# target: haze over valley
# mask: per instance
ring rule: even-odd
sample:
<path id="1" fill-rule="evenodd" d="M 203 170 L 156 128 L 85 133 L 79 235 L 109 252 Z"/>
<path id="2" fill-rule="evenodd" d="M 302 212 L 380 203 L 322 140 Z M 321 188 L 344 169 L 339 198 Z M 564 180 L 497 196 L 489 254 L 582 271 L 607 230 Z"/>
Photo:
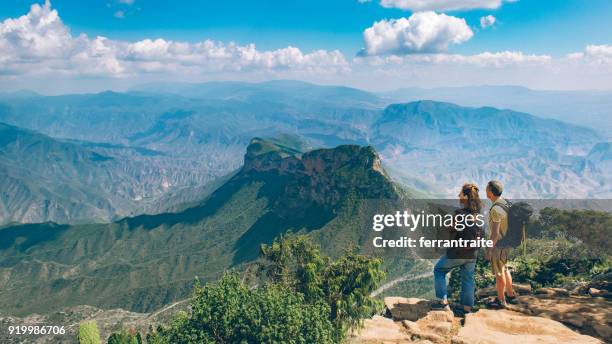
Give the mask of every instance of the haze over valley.
<path id="1" fill-rule="evenodd" d="M 539 198 L 605 198 L 611 195 L 609 138 L 597 121 L 576 125 L 588 109 L 576 110 L 579 115 L 569 116 L 565 108 L 558 117 L 570 122 L 555 120 L 550 104 L 544 116 L 487 107 L 474 108 L 421 99 L 408 103 L 393 103 L 393 99 L 405 99 L 405 90 L 381 96 L 349 87 L 320 86 L 296 81 L 271 81 L 262 83 L 220 82 L 198 84 L 176 83 L 145 84 L 125 93 L 108 92 L 57 96 L 44 96 L 29 92 L 5 93 L 0 96 L 0 146 L 0 182 L 3 192 L 0 198 L 0 219 L 1 223 L 54 221 L 60 223 L 105 222 L 140 213 L 157 213 L 202 199 L 241 166 L 244 149 L 253 137 L 296 137 L 306 148 L 333 147 L 342 144 L 372 145 L 381 155 L 382 161 L 393 178 L 408 187 L 436 197 L 452 197 L 458 184 L 471 180 L 482 185 L 490 179 L 504 180 L 510 197 Z M 486 99 L 516 99 L 516 88 L 495 88 L 496 97 L 482 97 Z M 428 98 L 448 98 L 448 92 L 432 90 L 424 93 Z M 524 102 L 517 101 L 521 108 L 534 105 L 526 96 Z M 469 87 L 465 92 L 474 93 Z"/>

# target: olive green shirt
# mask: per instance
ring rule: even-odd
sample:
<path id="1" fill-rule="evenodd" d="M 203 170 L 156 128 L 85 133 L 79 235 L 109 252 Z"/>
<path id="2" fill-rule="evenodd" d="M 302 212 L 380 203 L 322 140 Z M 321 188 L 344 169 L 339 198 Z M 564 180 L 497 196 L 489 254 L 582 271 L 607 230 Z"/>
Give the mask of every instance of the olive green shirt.
<path id="1" fill-rule="evenodd" d="M 508 225 L 508 215 L 504 208 L 495 204 L 501 204 L 507 206 L 506 200 L 501 197 L 495 201 L 489 212 L 489 228 L 492 233 L 493 225 L 495 223 L 500 223 L 499 229 L 500 237 L 497 239 L 499 240 L 505 236 L 507 231 Z"/>

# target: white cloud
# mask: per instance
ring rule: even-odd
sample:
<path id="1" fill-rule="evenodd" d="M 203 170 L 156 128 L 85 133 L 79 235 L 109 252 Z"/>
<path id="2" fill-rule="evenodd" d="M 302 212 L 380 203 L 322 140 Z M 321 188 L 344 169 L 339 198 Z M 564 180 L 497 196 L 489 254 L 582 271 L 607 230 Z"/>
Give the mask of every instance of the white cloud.
<path id="1" fill-rule="evenodd" d="M 119 10 L 114 13 L 114 17 L 118 18 L 119 19 L 124 19 L 125 17 L 125 12 L 121 10 Z"/>
<path id="2" fill-rule="evenodd" d="M 488 15 L 480 18 L 480 24 L 481 28 L 487 28 L 494 25 L 496 21 L 496 17 L 495 17 L 492 15 Z"/>
<path id="3" fill-rule="evenodd" d="M 385 19 L 374 23 L 372 27 L 366 29 L 363 34 L 365 46 L 362 55 L 399 54 L 445 52 L 450 44 L 460 44 L 470 39 L 474 35 L 464 19 L 429 11 L 414 13 L 408 18 L 393 19 L 389 20 Z"/>
<path id="4" fill-rule="evenodd" d="M 568 54 L 567 57 L 569 60 L 578 61 L 583 61 L 591 63 L 612 65 L 612 45 L 591 45 L 586 46 L 583 52 L 577 52 Z"/>
<path id="5" fill-rule="evenodd" d="M 118 0 L 119 3 L 129 5 L 133 5 L 135 2 L 135 0 Z"/>
<path id="6" fill-rule="evenodd" d="M 403 10 L 420 11 L 449 11 L 458 10 L 481 9 L 495 9 L 501 6 L 503 1 L 501 0 L 380 0 L 381 6 L 388 8 L 398 8 Z"/>
<path id="7" fill-rule="evenodd" d="M 48 1 L 42 6 L 37 4 L 32 5 L 28 14 L 15 19 L 8 19 L 0 23 L 0 75 L 46 74 L 63 75 L 67 74 L 80 75 L 119 76 L 137 75 L 139 73 L 172 72 L 181 71 L 198 74 L 225 71 L 295 71 L 325 73 L 346 71 L 349 67 L 348 63 L 341 52 L 321 50 L 305 53 L 293 46 L 280 49 L 264 51 L 258 50 L 254 44 L 240 45 L 209 40 L 196 43 L 179 42 L 161 39 L 147 39 L 135 42 L 112 40 L 102 37 L 91 39 L 85 35 L 73 36 Z"/>
<path id="8" fill-rule="evenodd" d="M 528 64 L 535 65 L 544 65 L 548 64 L 553 60 L 551 56 L 547 55 L 542 55 L 526 54 L 516 51 L 504 51 L 502 52 L 486 52 L 472 55 L 450 54 L 425 54 L 403 55 L 375 56 L 355 59 L 358 62 L 373 65 L 406 65 L 414 65 L 418 64 L 435 65 L 469 65 L 481 67 L 501 67 L 513 65 L 524 65 Z"/>

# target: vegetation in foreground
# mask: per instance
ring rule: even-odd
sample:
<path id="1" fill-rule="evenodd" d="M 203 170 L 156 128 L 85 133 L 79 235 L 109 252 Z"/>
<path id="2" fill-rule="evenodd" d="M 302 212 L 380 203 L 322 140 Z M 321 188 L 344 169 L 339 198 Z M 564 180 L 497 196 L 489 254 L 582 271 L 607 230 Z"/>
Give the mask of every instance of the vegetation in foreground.
<path id="1" fill-rule="evenodd" d="M 249 343 L 272 342 L 303 343 L 340 343 L 351 330 L 359 326 L 362 320 L 369 317 L 380 309 L 380 301 L 369 297 L 385 277 L 381 259 L 368 257 L 349 250 L 335 260 L 323 255 L 308 236 L 289 234 L 278 238 L 270 245 L 262 245 L 257 272 L 241 276 L 234 272 L 227 272 L 219 281 L 202 286 L 196 284 L 190 314 L 182 313 L 175 317 L 171 323 L 147 334 L 145 342 L 135 333 L 112 334 L 111 338 L 122 339 L 111 343 Z M 609 246 L 609 232 L 612 227 L 612 217 L 609 213 L 592 211 L 545 208 L 529 225 L 526 250 L 515 250 L 510 262 L 515 282 L 530 284 L 533 288 L 553 286 L 573 289 L 601 279 L 608 280 L 612 272 L 610 256 L 604 249 Z M 483 257 L 479 257 L 476 275 L 477 288 L 493 286 L 494 281 L 488 263 Z M 449 287 L 458 295 L 459 274 L 452 274 Z"/>
<path id="2" fill-rule="evenodd" d="M 305 235 L 288 234 L 277 238 L 271 245 L 262 245 L 256 276 L 262 284 L 251 287 L 237 272 L 227 272 L 216 282 L 201 286 L 196 282 L 190 314 L 182 312 L 174 318 L 171 323 L 147 334 L 145 343 L 261 343 L 265 342 L 300 343 L 340 343 L 351 330 L 360 326 L 363 319 L 370 317 L 383 306 L 379 301 L 370 297 L 371 292 L 377 288 L 385 277 L 382 267 L 382 260 L 357 254 L 356 250 L 348 250 L 336 259 L 322 255 L 320 249 Z M 137 334 L 124 332 L 111 335 L 110 340 L 120 340 L 112 343 L 140 343 L 136 338 Z"/>

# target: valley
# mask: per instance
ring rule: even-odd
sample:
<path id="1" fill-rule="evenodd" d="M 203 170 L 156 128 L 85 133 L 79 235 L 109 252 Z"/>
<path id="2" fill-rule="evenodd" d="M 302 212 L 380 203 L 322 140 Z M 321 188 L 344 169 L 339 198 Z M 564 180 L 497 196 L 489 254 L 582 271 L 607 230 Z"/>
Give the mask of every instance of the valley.
<path id="1" fill-rule="evenodd" d="M 263 83 L 219 82 L 199 84 L 150 84 L 137 87 L 125 93 L 108 92 L 48 97 L 31 93 L 3 94 L 0 98 L 0 122 L 4 123 L 0 173 L 3 193 L 0 198 L 0 223 L 21 222 L 32 223 L 50 221 L 61 223 L 106 222 L 143 213 L 153 214 L 201 200 L 220 183 L 215 181 L 231 174 L 240 167 L 244 148 L 252 137 L 292 137 L 306 148 L 332 147 L 343 144 L 371 145 L 380 152 L 382 162 L 394 179 L 424 196 L 451 197 L 457 185 L 468 180 L 481 184 L 493 178 L 505 180 L 512 198 L 605 198 L 611 196 L 610 177 L 605 171 L 610 167 L 610 144 L 605 136 L 592 129 L 523 113 L 486 107 L 471 108 L 433 101 L 419 101 L 403 104 L 389 104 L 389 98 L 346 87 L 320 86 L 296 81 L 272 81 Z M 83 156 L 98 157 L 96 161 Z"/>

